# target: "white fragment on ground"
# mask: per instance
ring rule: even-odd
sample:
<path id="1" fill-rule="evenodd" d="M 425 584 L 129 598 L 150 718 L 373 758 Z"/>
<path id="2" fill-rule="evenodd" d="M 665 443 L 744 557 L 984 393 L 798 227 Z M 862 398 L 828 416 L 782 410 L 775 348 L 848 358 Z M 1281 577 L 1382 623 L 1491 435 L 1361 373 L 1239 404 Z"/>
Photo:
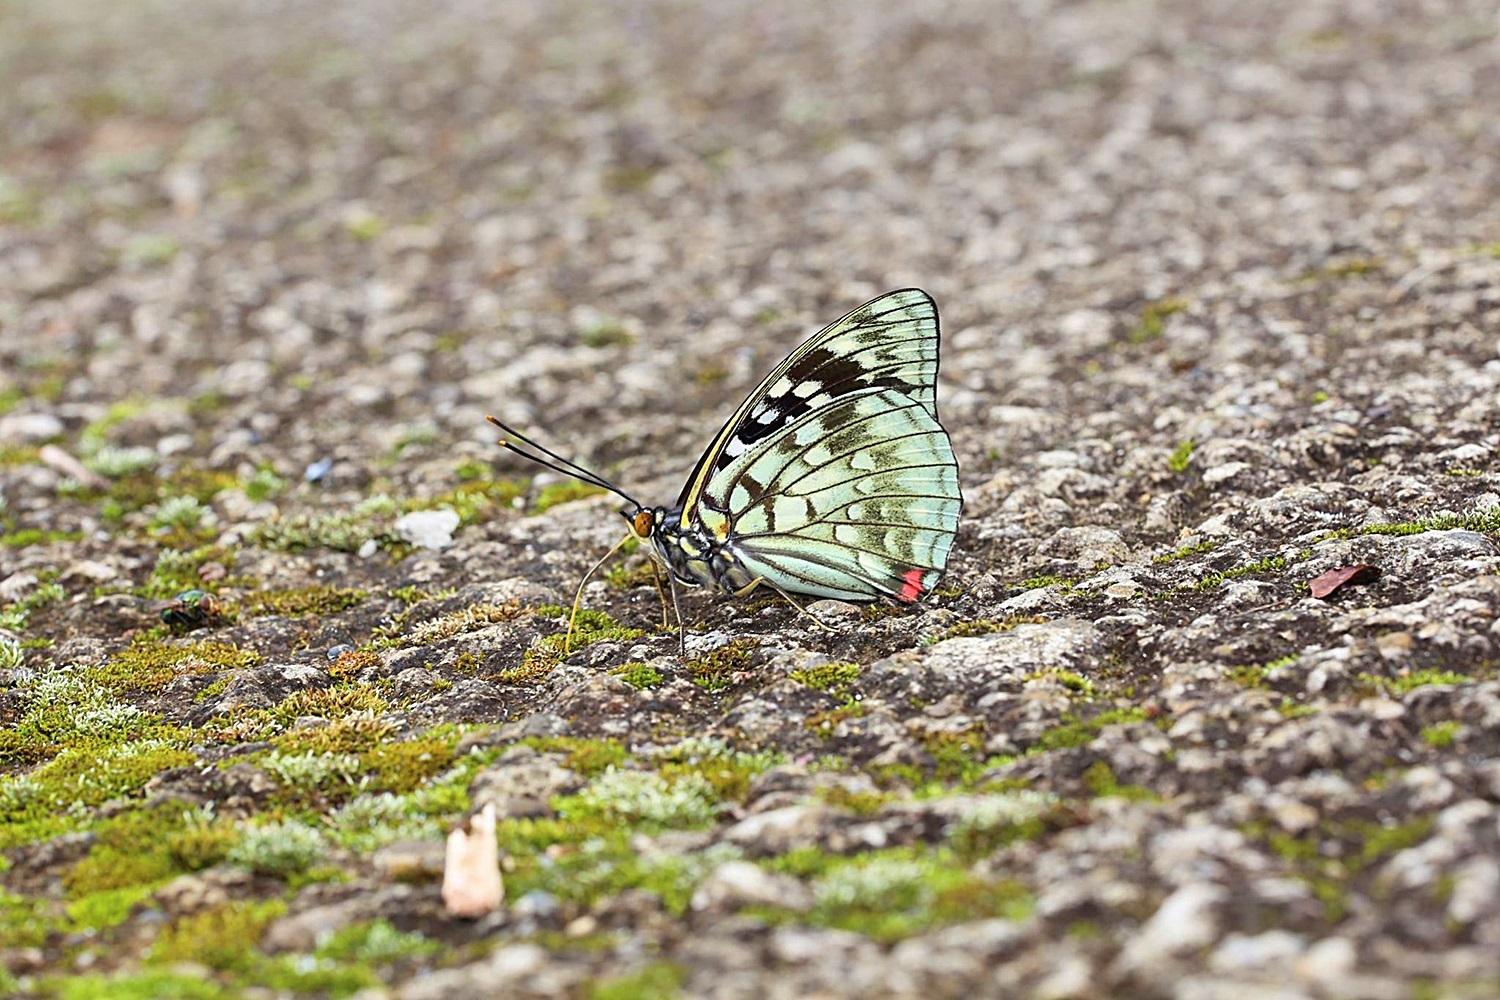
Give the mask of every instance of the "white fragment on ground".
<path id="1" fill-rule="evenodd" d="M 453 544 L 453 533 L 460 524 L 460 516 L 449 508 L 435 510 L 417 511 L 404 515 L 396 521 L 394 527 L 398 536 L 416 547 L 437 550 L 443 549 Z"/>
<path id="2" fill-rule="evenodd" d="M 471 918 L 481 917 L 499 908 L 503 900 L 503 886 L 500 873 L 497 843 L 495 837 L 495 807 L 490 803 L 448 835 L 441 894 L 446 909 L 456 916 Z"/>

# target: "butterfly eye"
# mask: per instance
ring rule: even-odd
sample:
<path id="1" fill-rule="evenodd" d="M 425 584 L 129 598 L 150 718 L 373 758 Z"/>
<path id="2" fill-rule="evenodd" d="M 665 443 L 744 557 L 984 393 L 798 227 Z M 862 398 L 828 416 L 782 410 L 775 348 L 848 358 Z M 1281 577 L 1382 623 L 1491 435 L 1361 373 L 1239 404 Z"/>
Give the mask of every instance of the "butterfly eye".
<path id="1" fill-rule="evenodd" d="M 642 509 L 636 512 L 633 519 L 632 525 L 636 535 L 642 538 L 648 538 L 652 534 L 655 524 L 655 516 L 651 511 Z"/>

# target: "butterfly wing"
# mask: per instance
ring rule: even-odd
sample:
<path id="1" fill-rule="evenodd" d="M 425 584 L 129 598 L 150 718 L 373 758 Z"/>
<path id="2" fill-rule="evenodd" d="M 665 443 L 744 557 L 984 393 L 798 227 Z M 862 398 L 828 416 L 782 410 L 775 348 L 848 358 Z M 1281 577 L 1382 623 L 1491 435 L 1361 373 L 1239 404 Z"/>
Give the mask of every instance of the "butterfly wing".
<path id="1" fill-rule="evenodd" d="M 868 600 L 884 596 L 910 602 L 931 591 L 943 574 L 962 507 L 956 460 L 947 434 L 925 403 L 892 388 L 876 387 L 849 394 L 796 419 L 762 441 L 711 480 L 696 514 L 709 529 L 727 539 L 744 569 L 788 592 L 850 600 Z"/>
<path id="2" fill-rule="evenodd" d="M 846 396 L 878 387 L 900 392 L 925 410 L 936 423 L 936 378 L 938 367 L 938 315 L 934 301 L 923 290 L 911 288 L 890 292 L 856 308 L 800 345 L 758 385 L 725 423 L 699 460 L 677 500 L 682 510 L 681 526 L 687 529 L 709 485 L 718 483 L 729 466 L 761 442 L 779 433 L 791 423 Z"/>

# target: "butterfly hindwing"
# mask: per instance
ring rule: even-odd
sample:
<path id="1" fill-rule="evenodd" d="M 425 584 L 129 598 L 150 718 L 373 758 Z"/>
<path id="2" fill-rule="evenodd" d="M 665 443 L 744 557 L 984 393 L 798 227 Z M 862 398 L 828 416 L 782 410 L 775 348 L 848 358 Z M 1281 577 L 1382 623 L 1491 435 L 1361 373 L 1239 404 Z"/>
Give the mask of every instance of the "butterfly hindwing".
<path id="1" fill-rule="evenodd" d="M 678 499 L 685 528 L 705 488 L 741 457 L 797 420 L 844 397 L 874 388 L 890 389 L 906 396 L 936 420 L 936 377 L 938 365 L 938 315 L 932 298 L 918 288 L 889 292 L 851 311 L 799 346 L 765 378 L 729 418 L 699 460 Z"/>
<path id="2" fill-rule="evenodd" d="M 924 403 L 892 388 L 875 387 L 844 396 L 785 425 L 708 481 L 700 511 L 704 523 L 725 533 L 745 570 L 785 590 L 818 596 L 862 600 L 885 596 L 910 602 L 930 591 L 944 571 L 961 508 L 956 462 L 946 433 Z"/>

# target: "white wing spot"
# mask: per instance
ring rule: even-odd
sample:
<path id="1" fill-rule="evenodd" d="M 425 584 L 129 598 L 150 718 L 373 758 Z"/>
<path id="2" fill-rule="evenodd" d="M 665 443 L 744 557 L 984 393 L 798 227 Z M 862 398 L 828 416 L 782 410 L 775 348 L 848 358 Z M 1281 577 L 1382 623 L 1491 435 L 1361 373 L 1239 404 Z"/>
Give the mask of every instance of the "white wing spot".
<path id="1" fill-rule="evenodd" d="M 792 394 L 800 398 L 805 399 L 809 398 L 820 392 L 823 387 L 821 382 L 810 379 L 799 384 L 792 389 Z"/>

